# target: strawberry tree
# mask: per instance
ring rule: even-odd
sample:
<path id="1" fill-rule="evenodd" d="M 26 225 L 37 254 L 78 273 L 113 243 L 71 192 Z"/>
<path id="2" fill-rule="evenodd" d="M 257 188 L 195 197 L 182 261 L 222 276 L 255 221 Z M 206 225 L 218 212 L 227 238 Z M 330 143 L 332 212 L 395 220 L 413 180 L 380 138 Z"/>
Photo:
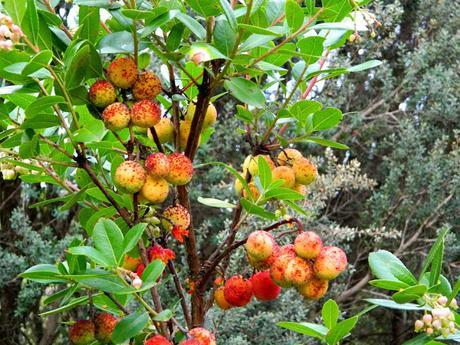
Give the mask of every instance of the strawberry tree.
<path id="1" fill-rule="evenodd" d="M 348 149 L 320 134 L 337 126 L 344 116 L 340 110 L 309 99 L 313 90 L 327 79 L 376 67 L 381 62 L 372 60 L 357 66 L 331 66 L 327 58 L 349 40 L 356 41 L 376 20 L 362 8 L 368 0 L 276 1 L 150 1 L 74 0 L 72 5 L 78 15 L 78 26 L 69 28 L 54 0 L 3 0 L 0 18 L 0 77 L 3 81 L 0 90 L 0 146 L 3 177 L 34 184 L 52 184 L 62 189 L 61 195 L 35 205 L 58 204 L 63 210 L 78 206 L 80 226 L 85 230 L 85 240 L 72 243 L 54 263 L 30 267 L 21 277 L 50 285 L 53 292 L 43 303 L 58 306 L 41 314 L 66 313 L 73 309 L 87 310 L 87 319 L 70 321 L 69 338 L 73 344 L 107 343 L 184 344 L 216 344 L 214 334 L 202 327 L 214 300 L 221 309 L 243 307 L 254 297 L 264 302 L 276 298 L 282 288 L 296 288 L 303 297 L 317 299 L 325 294 L 331 281 L 347 268 L 347 255 L 339 248 L 328 246 L 313 232 L 305 232 L 300 218 L 309 216 L 301 206 L 308 197 L 307 188 L 319 174 L 314 163 L 295 147 L 299 142 Z M 252 155 L 241 158 L 242 172 L 222 162 L 201 164 L 195 159 L 201 145 L 212 145 L 213 126 L 220 117 L 214 103 L 227 99 L 239 104 L 232 110 L 242 127 L 227 134 L 240 136 L 251 145 Z M 223 239 L 211 254 L 203 255 L 196 234 L 201 225 L 194 222 L 190 204 L 199 202 L 202 206 L 232 209 L 230 224 Z M 235 199 L 231 202 L 204 195 L 195 200 L 188 195 L 199 177 L 196 172 L 210 164 L 222 166 L 235 178 Z M 225 276 L 231 254 L 246 249 L 249 263 L 257 272 L 252 276 Z M 241 230 L 256 217 L 264 220 L 266 227 L 250 234 Z M 276 240 L 283 235 L 292 238 L 292 244 L 280 247 Z M 161 299 L 163 290 L 172 289 L 173 300 Z M 299 217 L 284 217 L 282 208 Z M 292 226 L 290 231 L 276 232 L 283 226 Z"/>

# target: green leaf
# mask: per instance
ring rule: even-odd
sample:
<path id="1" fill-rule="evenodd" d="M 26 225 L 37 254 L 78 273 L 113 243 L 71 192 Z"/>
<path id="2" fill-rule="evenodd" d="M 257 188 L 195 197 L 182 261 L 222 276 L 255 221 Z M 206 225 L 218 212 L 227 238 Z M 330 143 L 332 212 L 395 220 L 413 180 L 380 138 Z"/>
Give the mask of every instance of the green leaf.
<path id="1" fill-rule="evenodd" d="M 292 105 L 289 109 L 289 111 L 298 121 L 302 123 L 306 123 L 307 119 L 310 114 L 318 112 L 322 108 L 322 104 L 316 101 L 305 100 L 301 100 Z"/>
<path id="2" fill-rule="evenodd" d="M 48 66 L 52 59 L 53 55 L 52 51 L 48 50 L 43 50 L 33 56 L 29 63 L 25 66 L 21 73 L 25 76 L 28 76 L 36 72 L 42 68 L 46 68 Z"/>
<path id="3" fill-rule="evenodd" d="M 217 20 L 215 26 L 213 33 L 214 46 L 221 52 L 226 56 L 230 55 L 236 43 L 236 33 L 232 30 L 230 25 L 227 20 Z"/>
<path id="4" fill-rule="evenodd" d="M 107 257 L 112 266 L 117 266 L 119 262 L 123 259 L 123 251 L 124 239 L 123 234 L 117 224 L 111 220 L 103 218 L 95 224 L 95 228 L 93 234 L 93 239 L 96 247 L 103 255 Z"/>
<path id="5" fill-rule="evenodd" d="M 25 109 L 25 113 L 26 117 L 32 117 L 33 115 L 40 114 L 42 111 L 49 110 L 52 112 L 51 106 L 58 104 L 66 103 L 63 97 L 59 96 L 42 96 L 44 97 L 39 97 L 37 100 L 32 103 Z"/>
<path id="6" fill-rule="evenodd" d="M 83 5 L 108 9 L 115 9 L 120 7 L 120 5 L 115 2 L 110 1 L 106 0 L 73 0 L 73 4 L 76 5 L 82 6 Z"/>
<path id="7" fill-rule="evenodd" d="M 46 283 L 48 284 L 54 282 L 61 282 L 66 280 L 59 276 L 61 276 L 59 271 L 55 265 L 45 264 L 40 264 L 31 267 L 19 275 L 20 277 L 41 283 Z"/>
<path id="8" fill-rule="evenodd" d="M 457 297 L 456 296 L 460 293 L 460 277 L 456 282 L 453 289 L 451 294 L 450 294 L 448 303 L 450 304 L 451 300 Z"/>
<path id="9" fill-rule="evenodd" d="M 264 197 L 268 199 L 273 198 L 275 198 L 281 200 L 288 200 L 293 201 L 298 200 L 302 200 L 306 197 L 305 196 L 293 190 L 288 188 L 279 187 L 277 188 L 271 189 L 264 194 Z"/>
<path id="10" fill-rule="evenodd" d="M 227 0 L 220 0 L 220 5 L 221 5 L 228 23 L 232 31 L 236 32 L 237 30 L 237 26 L 238 26 L 234 11 L 230 4 Z"/>
<path id="11" fill-rule="evenodd" d="M 148 11 L 136 9 L 122 9 L 121 12 L 123 15 L 131 19 L 136 20 L 151 20 L 157 17 L 157 14 L 152 11 Z"/>
<path id="12" fill-rule="evenodd" d="M 79 28 L 76 34 L 77 37 L 83 40 L 87 40 L 93 44 L 96 42 L 99 32 L 100 25 L 99 8 L 95 7 L 83 6 L 79 6 Z"/>
<path id="13" fill-rule="evenodd" d="M 104 266 L 111 266 L 112 264 L 110 260 L 108 260 L 106 256 L 95 248 L 87 246 L 77 246 L 79 247 L 74 247 L 68 248 L 68 252 L 73 255 L 82 255 L 87 257 L 91 260 L 97 264 Z"/>
<path id="14" fill-rule="evenodd" d="M 325 326 L 312 323 L 308 323 L 304 322 L 300 323 L 294 322 L 278 322 L 276 325 L 283 328 L 302 334 L 316 338 L 322 340 L 324 339 L 328 331 L 328 330 Z"/>
<path id="15" fill-rule="evenodd" d="M 89 299 L 88 296 L 83 296 L 76 298 L 72 299 L 66 304 L 55 309 L 45 312 L 38 314 L 42 317 L 43 317 L 59 313 L 62 313 L 66 311 L 71 310 L 80 305 L 87 304 Z"/>
<path id="16" fill-rule="evenodd" d="M 330 129 L 335 127 L 342 121 L 343 117 L 342 113 L 339 109 L 335 108 L 327 108 L 315 113 L 311 117 L 311 127 L 307 129 L 311 132 Z"/>
<path id="17" fill-rule="evenodd" d="M 322 0 L 323 13 L 318 17 L 326 22 L 340 22 L 350 13 L 353 8 L 349 0 Z"/>
<path id="18" fill-rule="evenodd" d="M 343 150 L 348 150 L 349 148 L 347 145 L 343 144 L 330 140 L 322 138 L 316 137 L 305 137 L 307 138 L 303 138 L 299 141 L 312 142 L 323 146 L 335 148 Z"/>
<path id="19" fill-rule="evenodd" d="M 157 259 L 157 260 L 152 261 L 144 270 L 142 274 L 142 279 L 144 283 L 144 284 L 149 283 L 155 283 L 161 275 L 165 269 L 165 265 L 162 261 Z"/>
<path id="20" fill-rule="evenodd" d="M 292 32 L 296 31 L 302 26 L 304 18 L 304 15 L 303 10 L 297 2 L 293 0 L 287 0 L 285 4 L 285 6 L 286 20 L 291 31 Z"/>
<path id="21" fill-rule="evenodd" d="M 14 23 L 18 25 L 22 23 L 23 18 L 26 11 L 26 1 L 8 0 L 3 0 L 2 3 L 3 6 L 6 11 L 12 19 Z"/>
<path id="22" fill-rule="evenodd" d="M 168 49 L 168 50 L 173 51 L 179 48 L 185 29 L 185 26 L 181 23 L 177 23 L 179 24 L 174 25 L 169 33 L 169 34 L 166 41 L 166 45 Z"/>
<path id="23" fill-rule="evenodd" d="M 326 341 L 329 345 L 333 345 L 337 344 L 350 333 L 351 330 L 355 327 L 358 320 L 357 316 L 344 320 L 340 322 L 329 331 L 326 337 Z"/>
<path id="24" fill-rule="evenodd" d="M 23 21 L 21 26 L 27 36 L 31 39 L 32 43 L 37 44 L 38 40 L 39 26 L 39 22 L 37 10 L 35 4 L 35 0 L 27 0 L 27 8 L 24 16 Z"/>
<path id="25" fill-rule="evenodd" d="M 250 214 L 258 215 L 259 216 L 266 219 L 272 220 L 276 220 L 277 218 L 273 213 L 266 211 L 262 208 L 261 207 L 256 205 L 250 201 L 244 198 L 240 199 L 241 204 L 246 211 Z"/>
<path id="26" fill-rule="evenodd" d="M 392 300 L 384 299 L 365 299 L 365 301 L 369 302 L 369 303 L 387 308 L 393 309 L 404 310 L 423 310 L 430 309 L 429 307 L 425 306 L 420 306 L 416 304 L 410 303 L 399 304 Z"/>
<path id="27" fill-rule="evenodd" d="M 247 123 L 252 123 L 254 117 L 252 113 L 244 107 L 240 105 L 237 105 L 237 113 L 235 116 L 239 119 Z"/>
<path id="28" fill-rule="evenodd" d="M 118 322 L 112 334 L 112 342 L 116 344 L 124 343 L 126 341 L 134 337 L 142 331 L 147 324 L 149 319 L 147 312 L 137 312 L 123 318 L 123 319 Z"/>
<path id="29" fill-rule="evenodd" d="M 206 17 L 213 16 L 215 16 L 221 13 L 221 9 L 218 0 L 186 0 L 187 4 L 195 11 L 200 14 Z"/>
<path id="30" fill-rule="evenodd" d="M 418 285 L 411 286 L 392 295 L 392 299 L 396 302 L 401 304 L 404 303 L 410 302 L 416 300 L 421 297 L 427 292 L 428 288 L 426 285 L 420 284 Z"/>
<path id="31" fill-rule="evenodd" d="M 311 65 L 320 59 L 323 53 L 323 49 L 324 49 L 323 45 L 325 38 L 318 36 L 310 36 L 301 39 L 297 42 L 297 46 L 302 54 L 301 56 L 304 60 L 307 65 Z"/>
<path id="32" fill-rule="evenodd" d="M 198 38 L 202 40 L 205 39 L 206 35 L 206 30 L 202 27 L 200 23 L 193 18 L 181 12 L 176 13 L 176 18 L 180 21 Z"/>
<path id="33" fill-rule="evenodd" d="M 403 282 L 390 280 L 380 279 L 376 279 L 378 280 L 373 280 L 369 281 L 369 284 L 376 287 L 388 290 L 400 291 L 398 290 L 403 289 L 409 287 L 409 285 Z"/>
<path id="34" fill-rule="evenodd" d="M 370 254 L 368 259 L 371 270 L 374 276 L 381 279 L 406 282 L 409 285 L 416 285 L 417 281 L 410 271 L 406 267 L 396 256 L 389 252 L 384 250 L 380 250 Z"/>
<path id="35" fill-rule="evenodd" d="M 218 49 L 211 45 L 207 43 L 201 42 L 196 42 L 191 45 L 188 54 L 191 58 L 194 54 L 199 53 L 200 55 L 203 51 L 204 52 L 206 53 L 202 55 L 202 60 L 203 62 L 218 59 L 227 59 L 227 57 L 221 53 Z"/>
<path id="36" fill-rule="evenodd" d="M 438 236 L 436 241 L 431 248 L 424 262 L 422 270 L 420 274 L 419 279 L 420 280 L 431 265 L 431 271 L 429 283 L 429 288 L 437 284 L 441 271 L 444 252 L 444 243 L 445 237 L 448 233 L 448 229 L 444 229 Z"/>
<path id="37" fill-rule="evenodd" d="M 127 53 L 131 53 L 134 51 L 134 47 L 131 33 L 126 31 L 121 31 L 119 32 L 115 32 L 105 35 L 99 42 L 97 46 L 97 50 L 98 50 L 100 54 L 110 54 Z"/>
<path id="38" fill-rule="evenodd" d="M 258 167 L 258 175 L 262 186 L 265 191 L 271 183 L 272 179 L 272 174 L 269 166 L 267 162 L 264 157 L 260 155 L 259 157 L 258 155 L 258 163 L 257 161 Z"/>
<path id="39" fill-rule="evenodd" d="M 339 316 L 339 308 L 337 304 L 334 300 L 330 299 L 323 305 L 322 310 L 322 317 L 323 321 L 327 328 L 332 329 L 337 323 Z"/>
<path id="40" fill-rule="evenodd" d="M 81 283 L 82 284 L 95 289 L 110 293 L 121 294 L 132 293 L 138 291 L 131 287 L 127 287 L 124 282 L 120 277 L 114 275 L 103 271 L 98 274 L 93 274 L 75 275 L 67 277 L 70 278 Z"/>
<path id="41" fill-rule="evenodd" d="M 125 236 L 123 244 L 123 254 L 125 254 L 131 251 L 137 244 L 141 238 L 147 226 L 147 223 L 141 223 L 137 224 L 128 231 Z"/>
<path id="42" fill-rule="evenodd" d="M 381 61 L 377 60 L 371 60 L 364 63 L 357 65 L 349 67 L 347 69 L 348 72 L 358 72 L 373 68 L 374 68 L 381 65 L 382 63 Z"/>
<path id="43" fill-rule="evenodd" d="M 165 322 L 169 320 L 173 317 L 173 313 L 170 309 L 166 309 L 164 310 L 153 317 L 153 320 L 160 322 Z"/>
<path id="44" fill-rule="evenodd" d="M 281 34 L 269 29 L 256 26 L 247 24 L 239 23 L 238 26 L 239 28 L 244 29 L 244 30 L 254 34 L 265 35 L 277 36 L 281 36 Z"/>
<path id="45" fill-rule="evenodd" d="M 197 200 L 198 202 L 207 206 L 218 208 L 236 208 L 236 205 L 233 204 L 225 201 L 213 198 L 208 198 L 198 197 Z"/>
<path id="46" fill-rule="evenodd" d="M 67 88 L 72 88 L 80 85 L 87 76 L 87 72 L 91 57 L 90 53 L 90 49 L 89 45 L 85 45 L 79 49 L 75 55 L 71 60 L 69 65 L 67 67 L 65 77 L 65 84 Z"/>
<path id="47" fill-rule="evenodd" d="M 247 80 L 243 78 L 235 77 L 225 81 L 224 84 L 226 89 L 236 98 L 242 102 L 259 108 L 263 108 L 265 104 L 265 98 L 262 92 L 254 82 Z"/>
<path id="48" fill-rule="evenodd" d="M 40 114 L 38 115 L 33 117 L 29 119 L 27 119 L 21 124 L 21 128 L 26 129 L 30 128 L 31 129 L 40 129 L 53 127 L 60 126 L 60 122 L 59 118 L 55 115 L 47 114 Z"/>

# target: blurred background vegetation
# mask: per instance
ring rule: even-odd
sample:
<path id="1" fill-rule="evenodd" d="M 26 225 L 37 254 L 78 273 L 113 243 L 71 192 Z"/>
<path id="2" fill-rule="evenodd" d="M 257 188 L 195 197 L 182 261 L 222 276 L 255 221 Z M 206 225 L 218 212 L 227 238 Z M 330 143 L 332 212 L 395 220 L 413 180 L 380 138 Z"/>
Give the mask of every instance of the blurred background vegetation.
<path id="1" fill-rule="evenodd" d="M 307 227 L 319 232 L 326 242 L 344 247 L 350 259 L 350 270 L 333 284 L 326 298 L 334 298 L 348 314 L 364 307 L 363 298 L 375 296 L 375 292 L 367 285 L 368 278 L 367 254 L 379 247 L 396 253 L 413 269 L 417 269 L 437 234 L 443 228 L 450 228 L 444 269 L 451 281 L 460 274 L 460 150 L 459 146 L 460 98 L 460 3 L 446 0 L 373 1 L 369 9 L 382 24 L 376 31 L 376 37 L 346 44 L 337 55 L 330 57 L 330 64 L 353 65 L 374 58 L 384 61 L 383 65 L 366 73 L 347 75 L 326 84 L 315 91 L 313 97 L 328 105 L 342 109 L 346 116 L 341 128 L 331 135 L 351 147 L 348 152 L 324 150 L 320 147 L 306 145 L 300 149 L 305 154 L 316 157 L 322 176 L 310 190 L 305 206 L 312 216 L 303 220 Z M 78 224 L 78 209 L 62 210 L 47 205 L 30 208 L 33 203 L 58 196 L 59 191 L 53 187 L 26 186 L 18 180 L 6 181 L 0 178 L 0 344 L 65 344 L 63 317 L 56 314 L 43 319 L 37 314 L 46 309 L 41 302 L 48 292 L 39 284 L 22 282 L 16 275 L 32 265 L 46 262 L 53 263 L 73 239 L 83 237 L 83 231 Z M 208 327 L 220 326 L 217 335 L 220 344 L 231 345 L 315 344 L 315 342 L 276 327 L 276 321 L 313 321 L 318 318 L 322 302 L 306 302 L 296 297 L 294 291 L 285 291 L 279 300 L 270 304 L 253 303 L 248 307 L 223 312 L 211 311 Z M 212 138 L 202 149 L 199 156 L 200 162 L 220 160 L 239 168 L 250 147 L 236 129 L 240 125 L 234 117 L 235 104 L 223 97 L 218 102 L 219 121 Z M 400 344 L 412 335 L 413 319 L 406 320 L 403 312 L 379 309 L 367 315 L 346 342 L 350 344 Z M 212 251 L 228 226 L 229 216 L 225 210 L 207 208 L 195 202 L 194 216 L 204 255 Z M 231 176 L 218 166 L 198 170 L 198 177 L 194 179 L 192 199 L 202 197 L 234 198 Z M 245 260 L 242 250 L 232 260 L 235 267 Z M 255 222 L 242 233 L 257 229 L 261 224 Z"/>

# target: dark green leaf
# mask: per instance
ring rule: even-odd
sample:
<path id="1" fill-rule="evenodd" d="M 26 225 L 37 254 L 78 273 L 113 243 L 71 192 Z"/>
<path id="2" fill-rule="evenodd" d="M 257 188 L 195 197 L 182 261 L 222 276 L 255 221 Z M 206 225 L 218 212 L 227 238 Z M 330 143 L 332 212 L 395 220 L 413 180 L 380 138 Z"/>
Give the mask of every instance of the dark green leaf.
<path id="1" fill-rule="evenodd" d="M 193 18 L 181 12 L 176 13 L 176 18 L 184 24 L 197 38 L 201 39 L 205 39 L 206 35 L 206 30 L 202 27 L 200 23 Z"/>
<path id="2" fill-rule="evenodd" d="M 64 98 L 60 96 L 42 96 L 44 97 L 39 97 L 37 100 L 32 103 L 25 109 L 25 113 L 26 117 L 31 117 L 37 114 L 40 114 L 41 112 L 47 110 L 45 111 L 53 112 L 52 106 L 57 104 L 61 104 L 65 102 Z"/>
<path id="3" fill-rule="evenodd" d="M 405 288 L 409 287 L 409 285 L 403 282 L 390 280 L 378 279 L 376 280 L 370 280 L 369 284 L 376 287 L 388 290 L 391 290 L 398 291 Z"/>
<path id="4" fill-rule="evenodd" d="M 221 13 L 221 9 L 218 0 L 185 0 L 188 4 L 193 10 L 206 17 L 213 16 L 217 15 Z"/>
<path id="5" fill-rule="evenodd" d="M 118 322 L 112 334 L 112 342 L 116 344 L 124 343 L 126 341 L 140 333 L 147 324 L 149 319 L 147 312 L 137 312 L 123 318 L 122 320 Z"/>
<path id="6" fill-rule="evenodd" d="M 305 196 L 291 189 L 287 188 L 279 187 L 280 188 L 271 189 L 264 194 L 265 198 L 269 199 L 271 198 L 275 198 L 281 200 L 288 200 L 293 201 L 298 200 L 302 200 L 306 197 Z"/>
<path id="7" fill-rule="evenodd" d="M 296 1 L 292 0 L 287 0 L 285 4 L 286 20 L 290 29 L 292 32 L 296 31 L 302 26 L 304 18 L 304 14 L 302 9 L 298 3 Z"/>
<path id="8" fill-rule="evenodd" d="M 220 5 L 221 5 L 228 23 L 232 31 L 236 32 L 237 28 L 237 21 L 235 16 L 234 11 L 230 4 L 227 0 L 220 0 Z"/>
<path id="9" fill-rule="evenodd" d="M 224 85 L 227 90 L 236 98 L 242 102 L 259 108 L 263 108 L 265 104 L 265 98 L 262 92 L 254 82 L 247 80 L 243 78 L 236 77 L 225 81 Z"/>
<path id="10" fill-rule="evenodd" d="M 266 219 L 272 220 L 276 220 L 277 218 L 273 213 L 265 211 L 264 209 L 256 205 L 250 201 L 244 198 L 241 198 L 240 201 L 244 209 L 250 214 L 254 214 Z"/>
<path id="11" fill-rule="evenodd" d="M 93 234 L 93 239 L 96 247 L 104 256 L 108 258 L 111 265 L 117 266 L 119 262 L 123 259 L 123 252 L 124 239 L 123 234 L 118 226 L 112 221 L 104 218 L 96 223 Z"/>
<path id="12" fill-rule="evenodd" d="M 428 288 L 426 285 L 420 284 L 418 285 L 411 286 L 396 293 L 392 295 L 392 299 L 396 302 L 401 304 L 413 301 L 419 298 L 425 294 L 427 292 Z"/>
<path id="13" fill-rule="evenodd" d="M 77 246 L 79 247 L 74 247 L 68 248 L 68 252 L 73 255 L 80 255 L 88 257 L 91 260 L 97 264 L 104 266 L 108 266 L 107 267 L 112 265 L 111 261 L 102 253 L 96 249 L 92 247 L 86 246 Z"/>
<path id="14" fill-rule="evenodd" d="M 369 264 L 372 272 L 374 276 L 381 279 L 397 281 L 401 281 L 410 285 L 416 285 L 417 281 L 410 271 L 406 267 L 398 258 L 391 253 L 387 251 L 383 250 L 378 251 L 374 252 L 369 255 Z"/>
<path id="15" fill-rule="evenodd" d="M 326 340 L 329 345 L 334 345 L 338 344 L 341 340 L 347 336 L 356 325 L 357 321 L 358 321 L 358 317 L 355 317 L 357 316 L 344 320 L 340 322 L 331 329 L 328 333 L 326 337 Z"/>
<path id="16" fill-rule="evenodd" d="M 66 304 L 55 309 L 45 312 L 38 314 L 42 317 L 64 312 L 72 309 L 80 305 L 86 304 L 88 301 L 88 296 L 83 296 L 76 298 L 72 299 Z"/>
<path id="17" fill-rule="evenodd" d="M 137 244 L 141 238 L 144 232 L 147 225 L 146 223 L 140 223 L 138 224 L 137 224 L 128 231 L 125 236 L 123 244 L 123 251 L 125 254 L 132 250 Z"/>
<path id="18" fill-rule="evenodd" d="M 155 283 L 161 275 L 163 272 L 165 268 L 165 264 L 160 260 L 154 260 L 145 268 L 142 274 L 142 279 L 144 283 Z"/>
<path id="19" fill-rule="evenodd" d="M 53 127 L 60 126 L 60 122 L 59 118 L 55 115 L 47 114 L 39 114 L 29 119 L 27 119 L 22 123 L 21 128 L 26 129 L 40 129 Z"/>
<path id="20" fill-rule="evenodd" d="M 179 24 L 174 25 L 169 34 L 166 41 L 166 45 L 168 49 L 168 50 L 172 51 L 178 49 L 180 45 L 185 29 L 185 26 L 181 23 L 177 23 Z"/>
<path id="21" fill-rule="evenodd" d="M 344 150 L 348 150 L 349 148 L 347 145 L 343 144 L 330 140 L 322 138 L 316 137 L 306 137 L 308 138 L 304 138 L 300 141 L 312 142 L 323 146 L 336 148 L 339 149 Z"/>
<path id="22" fill-rule="evenodd" d="M 444 251 L 444 239 L 448 232 L 448 229 L 444 229 L 438 236 L 436 241 L 431 248 L 424 262 L 422 270 L 419 277 L 419 281 L 431 265 L 431 272 L 430 276 L 429 287 L 437 284 L 441 270 L 442 263 Z"/>
<path id="23" fill-rule="evenodd" d="M 46 283 L 48 284 L 54 282 L 61 282 L 66 280 L 59 276 L 61 276 L 59 271 L 55 265 L 43 264 L 39 264 L 29 268 L 24 272 L 19 275 L 20 277 L 41 283 Z"/>

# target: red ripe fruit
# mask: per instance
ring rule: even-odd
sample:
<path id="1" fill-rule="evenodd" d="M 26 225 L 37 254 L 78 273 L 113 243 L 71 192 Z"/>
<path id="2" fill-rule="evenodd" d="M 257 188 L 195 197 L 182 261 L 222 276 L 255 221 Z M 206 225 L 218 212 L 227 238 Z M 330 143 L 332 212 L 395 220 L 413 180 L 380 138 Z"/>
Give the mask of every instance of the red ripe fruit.
<path id="1" fill-rule="evenodd" d="M 293 244 L 289 244 L 282 246 L 279 250 L 278 255 L 280 256 L 286 254 L 290 256 L 291 257 L 295 257 L 296 255 L 295 249 Z"/>
<path id="2" fill-rule="evenodd" d="M 183 341 L 178 345 L 201 345 L 201 343 L 196 339 L 188 339 Z"/>
<path id="3" fill-rule="evenodd" d="M 115 102 L 116 98 L 116 92 L 114 86 L 110 82 L 103 80 L 99 80 L 92 85 L 89 90 L 88 95 L 89 99 L 96 107 L 103 108 Z"/>
<path id="4" fill-rule="evenodd" d="M 69 338 L 72 344 L 77 345 L 87 345 L 91 343 L 95 340 L 95 327 L 94 323 L 90 320 L 78 320 L 75 324 L 70 327 L 69 332 Z"/>
<path id="5" fill-rule="evenodd" d="M 345 253 L 340 248 L 332 246 L 323 247 L 314 264 L 315 275 L 319 278 L 323 280 L 330 280 L 336 278 L 340 273 L 344 271 L 347 266 L 347 258 Z"/>
<path id="6" fill-rule="evenodd" d="M 164 337 L 159 335 L 158 335 L 151 337 L 144 341 L 144 345 L 171 345 L 173 344 Z"/>
<path id="7" fill-rule="evenodd" d="M 101 313 L 96 316 L 94 321 L 95 325 L 95 336 L 98 341 L 103 344 L 107 344 L 111 341 L 112 333 L 118 321 L 116 317 L 111 314 L 107 313 Z"/>
<path id="8" fill-rule="evenodd" d="M 214 299 L 218 307 L 223 310 L 227 310 L 233 307 L 225 298 L 224 293 L 224 286 L 221 286 L 215 290 L 214 295 Z"/>
<path id="9" fill-rule="evenodd" d="M 131 113 L 128 107 L 124 104 L 119 102 L 115 102 L 106 107 L 102 113 L 101 117 L 105 124 L 107 128 L 114 131 L 123 129 L 128 127 L 129 123 L 131 119 Z"/>
<path id="10" fill-rule="evenodd" d="M 286 268 L 290 260 L 296 257 L 295 252 L 291 245 L 287 245 L 282 247 L 279 252 L 279 255 L 274 261 L 270 268 L 270 275 L 274 282 L 279 286 L 285 288 L 292 286 L 291 282 L 286 279 Z"/>
<path id="11" fill-rule="evenodd" d="M 188 157 L 181 153 L 174 153 L 170 155 L 169 154 L 168 158 L 170 165 L 170 170 L 169 174 L 167 178 L 168 182 L 174 185 L 185 185 L 191 181 L 193 174 L 193 167 L 192 163 Z"/>
<path id="12" fill-rule="evenodd" d="M 140 263 L 141 265 L 141 261 L 142 261 L 140 257 L 134 258 L 128 255 L 125 255 L 122 267 L 126 269 L 131 271 L 135 271 L 137 268 Z"/>
<path id="13" fill-rule="evenodd" d="M 235 275 L 228 279 L 225 284 L 224 289 L 224 297 L 231 305 L 241 307 L 249 303 L 253 295 L 251 282 L 249 280 L 245 280 L 241 275 Z"/>
<path id="14" fill-rule="evenodd" d="M 290 259 L 287 263 L 284 274 L 286 280 L 290 283 L 294 285 L 304 285 L 307 281 L 313 277 L 313 268 L 311 264 L 307 261 L 301 258 L 296 256 L 296 257 Z"/>
<path id="15" fill-rule="evenodd" d="M 148 174 L 154 177 L 162 177 L 164 178 L 168 176 L 170 170 L 170 166 L 169 161 L 166 155 L 160 152 L 151 154 L 147 158 L 145 162 L 145 167 Z"/>
<path id="16" fill-rule="evenodd" d="M 257 261 L 268 259 L 271 256 L 277 245 L 272 235 L 265 231 L 253 231 L 249 236 L 245 244 L 246 251 L 251 258 Z"/>
<path id="17" fill-rule="evenodd" d="M 140 277 L 142 277 L 143 272 L 145 269 L 145 265 L 143 264 L 139 264 L 136 269 L 136 274 Z"/>
<path id="18" fill-rule="evenodd" d="M 303 232 L 298 235 L 295 240 L 294 243 L 295 250 L 298 256 L 307 259 L 312 259 L 316 258 L 319 254 L 323 246 L 322 240 L 321 240 L 320 236 L 315 233 L 311 231 L 306 231 L 308 232 Z"/>
<path id="19" fill-rule="evenodd" d="M 202 345 L 216 345 L 216 341 L 215 337 L 213 333 L 201 327 L 197 327 L 189 331 L 189 335 L 194 339 L 198 340 L 198 342 Z"/>
<path id="20" fill-rule="evenodd" d="M 328 289 L 328 281 L 326 280 L 321 280 L 317 278 L 313 278 L 304 285 L 299 287 L 298 288 L 299 293 L 303 296 L 307 298 L 317 300 L 324 296 L 326 293 Z"/>
<path id="21" fill-rule="evenodd" d="M 153 127 L 160 122 L 161 116 L 161 112 L 160 107 L 156 103 L 149 100 L 142 100 L 137 102 L 132 106 L 131 113 L 131 119 L 133 124 L 140 127 L 144 128 L 148 128 Z"/>
<path id="22" fill-rule="evenodd" d="M 268 270 L 263 272 L 259 272 L 253 275 L 250 280 L 252 284 L 253 293 L 256 298 L 261 301 L 271 301 L 276 299 L 279 295 L 281 291 L 280 287 L 274 283 L 270 276 L 270 272 Z"/>
<path id="23" fill-rule="evenodd" d="M 151 99 L 155 98 L 162 90 L 161 80 L 153 73 L 149 71 L 146 71 L 140 74 L 132 89 L 133 95 L 136 100 Z"/>
<path id="24" fill-rule="evenodd" d="M 133 59 L 124 57 L 113 60 L 107 69 L 107 74 L 108 78 L 115 86 L 123 89 L 127 89 L 131 87 L 136 81 L 138 76 L 137 65 Z"/>

